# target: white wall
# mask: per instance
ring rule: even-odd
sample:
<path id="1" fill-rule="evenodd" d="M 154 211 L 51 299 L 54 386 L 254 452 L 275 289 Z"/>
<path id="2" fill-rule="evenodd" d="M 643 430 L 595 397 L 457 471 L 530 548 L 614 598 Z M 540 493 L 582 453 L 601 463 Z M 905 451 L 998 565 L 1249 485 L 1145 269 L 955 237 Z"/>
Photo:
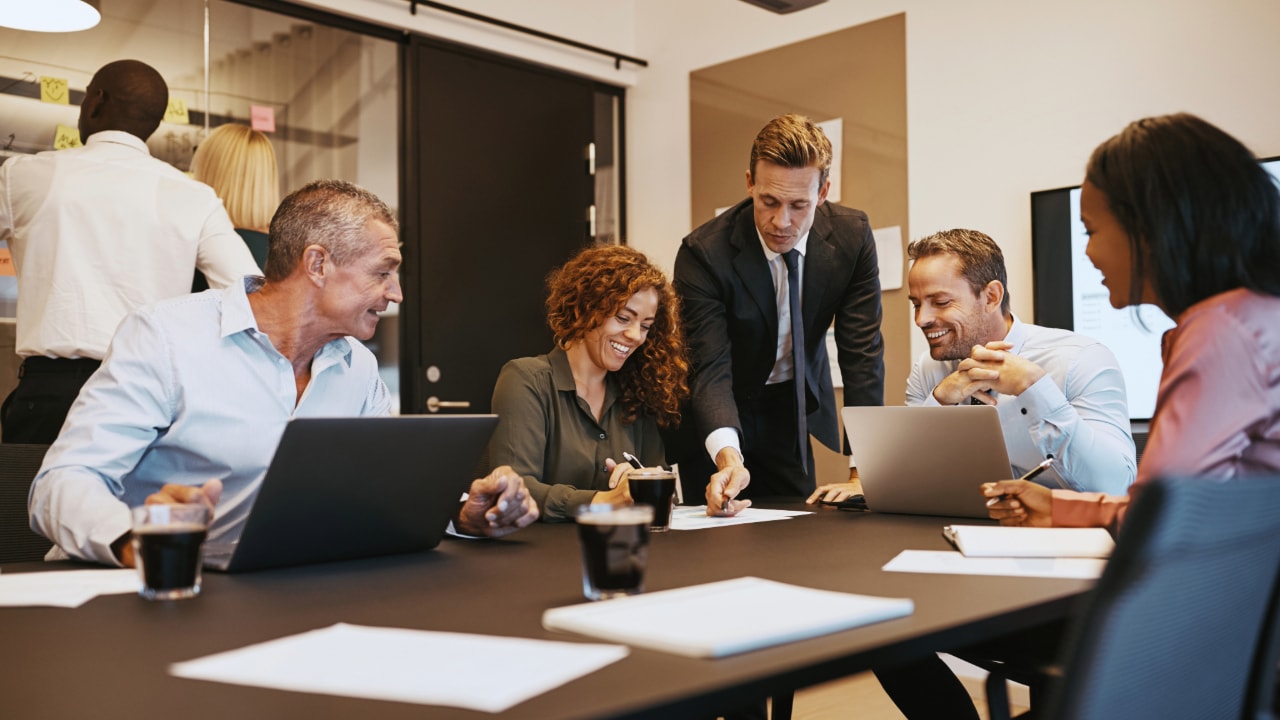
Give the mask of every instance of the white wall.
<path id="1" fill-rule="evenodd" d="M 1068 3 L 1015 0 L 836 0 L 787 16 L 776 16 L 734 0 L 647 0 L 637 5 L 637 53 L 653 63 L 628 94 L 628 212 L 631 243 L 671 266 L 678 239 L 689 230 L 688 71 L 906 11 L 910 231 L 913 239 L 941 228 L 968 226 L 990 234 L 1005 249 L 1015 313 L 1032 317 L 1029 193 L 1079 183 L 1091 148 L 1139 117 L 1183 110 L 1197 113 L 1241 139 L 1260 155 L 1280 154 L 1280 4 L 1271 0 L 1074 0 Z M 924 349 L 914 332 L 912 357 Z"/>
<path id="2" fill-rule="evenodd" d="M 1280 155 L 1280 3 L 1273 0 L 1074 0 L 1067 2 L 1008 0 L 835 0 L 789 15 L 777 15 L 735 0 L 454 0 L 453 5 L 645 58 L 649 68 L 614 70 L 611 62 L 573 51 L 549 50 L 543 44 L 431 14 L 409 21 L 403 0 L 309 0 L 307 4 L 475 44 L 629 87 L 627 99 L 628 217 L 630 242 L 670 269 L 679 239 L 689 231 L 690 203 L 688 73 L 693 70 L 901 12 L 907 15 L 908 126 L 910 231 L 912 238 L 946 227 L 966 226 L 989 232 L 1005 249 L 1015 312 L 1029 318 L 1032 310 L 1029 193 L 1078 183 L 1091 148 L 1138 117 L 1183 110 L 1198 113 L 1241 139 L 1260 155 Z"/>

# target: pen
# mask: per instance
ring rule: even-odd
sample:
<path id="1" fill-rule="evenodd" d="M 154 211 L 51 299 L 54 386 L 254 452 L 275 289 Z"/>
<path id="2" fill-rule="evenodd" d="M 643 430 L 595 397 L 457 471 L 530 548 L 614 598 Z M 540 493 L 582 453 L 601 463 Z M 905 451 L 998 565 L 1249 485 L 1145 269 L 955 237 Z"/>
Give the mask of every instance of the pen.
<path id="1" fill-rule="evenodd" d="M 635 456 L 628 452 L 624 451 L 622 455 L 627 462 L 635 469 L 640 469 L 644 466 Z"/>
<path id="2" fill-rule="evenodd" d="M 1019 478 L 1019 480 L 1030 481 L 1037 477 L 1052 466 L 1054 458 L 1050 457 L 1043 461 Z M 998 503 L 1008 499 L 1007 495 L 1002 494 L 987 500 L 986 506 L 991 507 Z"/>

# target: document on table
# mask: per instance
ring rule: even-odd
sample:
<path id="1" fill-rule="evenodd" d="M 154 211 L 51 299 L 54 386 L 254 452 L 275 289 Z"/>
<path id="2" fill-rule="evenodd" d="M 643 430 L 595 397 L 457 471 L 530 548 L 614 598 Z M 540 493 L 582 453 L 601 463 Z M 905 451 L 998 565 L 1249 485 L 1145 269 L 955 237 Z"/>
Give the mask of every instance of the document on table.
<path id="1" fill-rule="evenodd" d="M 169 673 L 178 677 L 302 692 L 455 707 L 496 713 L 624 658 L 630 652 L 626 646 L 560 642 L 469 634 L 339 624 L 169 666 Z"/>
<path id="2" fill-rule="evenodd" d="M 1014 527 L 983 525 L 950 525 L 943 529 L 944 536 L 967 557 L 1027 557 L 1050 558 L 1108 558 L 1115 545 L 1110 533 L 1102 528 Z"/>
<path id="3" fill-rule="evenodd" d="M 943 574 L 989 575 L 1081 579 L 1095 579 L 1101 576 L 1107 560 L 1094 558 L 1056 558 L 968 557 L 957 551 L 905 550 L 881 568 L 886 571 Z"/>
<path id="4" fill-rule="evenodd" d="M 42 572 L 18 573 L 6 573 L 0 576 L 0 607 L 43 606 L 75 608 L 100 595 L 134 593 L 138 592 L 140 585 L 138 571 L 130 568 L 120 569 L 54 570 Z"/>
<path id="5" fill-rule="evenodd" d="M 908 615 L 915 609 L 911 599 L 886 598 L 813 589 L 752 577 L 742 578 L 546 610 L 543 615 L 543 625 L 546 629 L 575 632 L 607 640 L 694 657 L 719 657 L 809 638 Z M 801 608 L 795 612 L 779 613 L 777 608 Z"/>
<path id="6" fill-rule="evenodd" d="M 715 517 L 706 515 L 706 505 L 697 506 L 677 506 L 672 512 L 670 528 L 674 530 L 691 530 L 787 519 L 797 516 L 810 514 L 810 511 L 782 510 L 750 507 L 731 517 Z"/>

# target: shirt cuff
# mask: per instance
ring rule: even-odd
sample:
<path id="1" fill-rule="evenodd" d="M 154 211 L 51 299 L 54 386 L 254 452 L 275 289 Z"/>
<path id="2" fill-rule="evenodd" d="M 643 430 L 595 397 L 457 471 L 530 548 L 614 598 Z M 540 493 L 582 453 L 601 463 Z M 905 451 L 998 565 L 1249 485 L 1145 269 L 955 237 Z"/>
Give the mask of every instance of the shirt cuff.
<path id="1" fill-rule="evenodd" d="M 1037 422 L 1050 418 L 1060 411 L 1065 407 L 1069 407 L 1069 403 L 1063 392 L 1047 373 L 1017 396 L 1017 402 L 1021 410 L 1027 411 L 1023 414 L 1029 422 Z"/>
<path id="2" fill-rule="evenodd" d="M 705 447 L 713 463 L 721 450 L 727 447 L 732 447 L 742 456 L 740 441 L 737 430 L 730 427 L 721 427 L 709 434 L 705 441 Z"/>

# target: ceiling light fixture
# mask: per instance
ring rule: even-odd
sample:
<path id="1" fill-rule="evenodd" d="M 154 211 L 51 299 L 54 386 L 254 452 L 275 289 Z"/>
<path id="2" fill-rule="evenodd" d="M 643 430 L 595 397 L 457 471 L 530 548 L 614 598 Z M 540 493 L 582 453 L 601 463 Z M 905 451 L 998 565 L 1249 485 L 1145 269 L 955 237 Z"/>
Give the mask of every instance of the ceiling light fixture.
<path id="1" fill-rule="evenodd" d="M 70 32 L 88 29 L 97 25 L 101 19 L 96 0 L 0 0 L 0 27 L 43 32 Z"/>

